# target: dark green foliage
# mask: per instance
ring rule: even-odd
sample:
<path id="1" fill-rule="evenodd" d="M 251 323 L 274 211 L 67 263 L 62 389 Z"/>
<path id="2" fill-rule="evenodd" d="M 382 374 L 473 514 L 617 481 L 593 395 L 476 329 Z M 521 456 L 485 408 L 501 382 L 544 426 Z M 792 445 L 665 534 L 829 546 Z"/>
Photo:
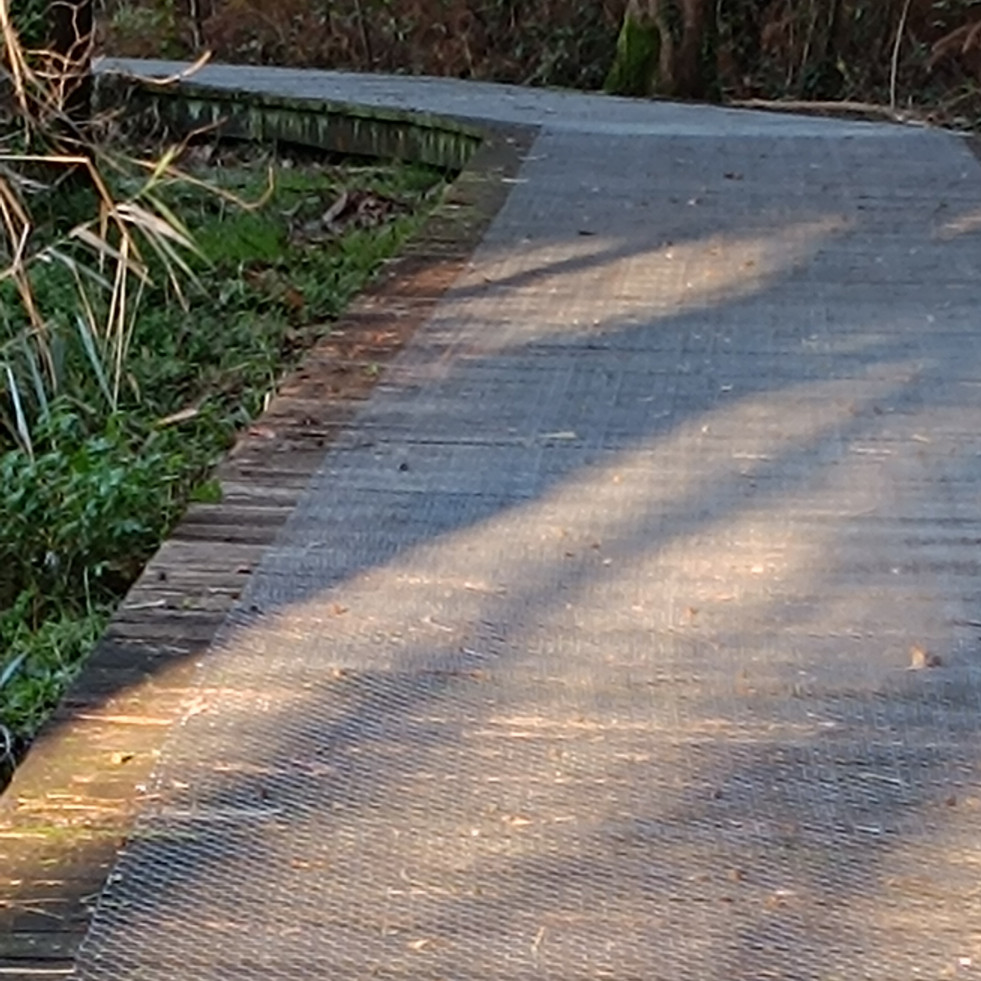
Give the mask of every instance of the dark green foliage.
<path id="1" fill-rule="evenodd" d="M 187 434 L 136 427 L 128 433 L 123 416 L 110 417 L 98 432 L 88 432 L 87 420 L 67 403 L 59 404 L 39 432 L 34 460 L 21 450 L 12 448 L 0 457 L 0 479 L 4 491 L 0 501 L 0 566 L 6 587 L 5 605 L 12 601 L 14 590 L 34 596 L 36 616 L 54 608 L 107 600 L 120 585 L 130 580 L 173 517 L 187 483 L 193 459 Z M 199 469 L 208 460 L 197 460 Z"/>
<path id="2" fill-rule="evenodd" d="M 25 47 L 39 49 L 45 46 L 48 40 L 47 34 L 50 16 L 49 5 L 51 0 L 10 0 L 10 11 L 15 26 Z"/>
<path id="3" fill-rule="evenodd" d="M 700 89 L 696 96 L 711 102 L 719 102 L 722 97 L 722 82 L 719 69 L 719 30 L 717 10 L 709 9 L 705 29 L 701 38 L 697 60 Z"/>
<path id="4" fill-rule="evenodd" d="M 0 649 L 7 655 L 0 660 L 0 726 L 0 787 L 8 776 L 15 758 L 24 747 L 28 736 L 37 729 L 76 673 L 81 660 L 92 647 L 105 628 L 109 611 L 94 605 L 81 614 L 65 610 L 53 613 L 35 626 L 31 624 L 36 596 L 24 591 L 13 605 L 0 611 Z"/>

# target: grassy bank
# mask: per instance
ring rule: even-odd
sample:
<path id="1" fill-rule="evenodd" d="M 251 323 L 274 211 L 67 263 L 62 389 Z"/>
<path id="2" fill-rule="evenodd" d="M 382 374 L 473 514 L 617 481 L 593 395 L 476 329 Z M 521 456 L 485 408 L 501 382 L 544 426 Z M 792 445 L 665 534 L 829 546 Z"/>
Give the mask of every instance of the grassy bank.
<path id="1" fill-rule="evenodd" d="M 223 197 L 187 181 L 164 182 L 159 196 L 191 233 L 201 254 L 192 256 L 182 301 L 160 268 L 147 285 L 116 361 L 92 349 L 93 339 L 79 324 L 69 266 L 55 264 L 40 271 L 34 287 L 52 332 L 50 351 L 59 360 L 59 386 L 30 428 L 30 446 L 18 437 L 17 404 L 10 404 L 0 436 L 0 707 L 0 751 L 6 768 L 30 740 L 106 626 L 110 612 L 191 499 L 213 499 L 219 490 L 208 474 L 242 425 L 261 411 L 266 396 L 307 347 L 330 330 L 330 324 L 383 261 L 417 228 L 442 187 L 440 175 L 420 167 L 331 165 L 295 156 L 275 159 L 255 148 L 193 147 L 181 167 L 227 192 Z M 0 349 L 11 364 L 25 335 L 12 280 L 0 283 Z M 64 223 L 87 206 L 69 188 L 49 211 L 49 223 Z M 231 195 L 254 206 L 244 208 L 231 201 Z"/>

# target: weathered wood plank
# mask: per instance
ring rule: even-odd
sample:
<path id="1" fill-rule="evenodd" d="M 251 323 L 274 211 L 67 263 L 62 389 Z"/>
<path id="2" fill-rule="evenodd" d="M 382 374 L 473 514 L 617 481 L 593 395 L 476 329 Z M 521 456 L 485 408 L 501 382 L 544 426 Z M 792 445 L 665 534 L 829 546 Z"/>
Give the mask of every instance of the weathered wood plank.
<path id="1" fill-rule="evenodd" d="M 19 932 L 0 935 L 0 962 L 22 960 L 41 961 L 48 959 L 63 961 L 75 955 L 84 935 L 83 930 L 70 932 L 45 932 L 39 933 Z"/>
<path id="2" fill-rule="evenodd" d="M 0 959 L 0 977 L 5 981 L 44 981 L 44 979 L 57 979 L 70 976 L 74 969 L 74 959 L 55 958 L 50 960 L 38 960 L 30 959 L 26 960 L 8 961 Z"/>

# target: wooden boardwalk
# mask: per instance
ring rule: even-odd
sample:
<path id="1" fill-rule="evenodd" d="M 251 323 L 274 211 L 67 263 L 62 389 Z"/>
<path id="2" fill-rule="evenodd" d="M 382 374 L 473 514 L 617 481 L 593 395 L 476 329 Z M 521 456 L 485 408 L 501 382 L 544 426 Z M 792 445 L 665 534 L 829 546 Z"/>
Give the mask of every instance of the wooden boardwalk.
<path id="1" fill-rule="evenodd" d="M 422 237 L 299 371 L 223 467 L 224 503 L 194 509 L 139 582 L 82 681 L 7 793 L 0 850 L 6 931 L 0 970 L 24 978 L 71 972 L 84 979 L 340 978 L 795 981 L 969 976 L 980 966 L 978 863 L 981 543 L 981 249 L 981 170 L 964 143 L 945 133 L 460 83 L 214 68 L 206 82 L 295 98 L 331 98 L 463 118 L 494 133 Z M 390 356 L 379 385 L 370 387 L 360 366 Z"/>

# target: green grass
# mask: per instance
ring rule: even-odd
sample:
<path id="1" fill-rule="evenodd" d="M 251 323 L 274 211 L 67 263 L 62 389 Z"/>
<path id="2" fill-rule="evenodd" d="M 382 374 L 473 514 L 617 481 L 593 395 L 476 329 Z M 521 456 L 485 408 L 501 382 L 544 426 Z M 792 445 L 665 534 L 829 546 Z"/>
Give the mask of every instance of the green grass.
<path id="1" fill-rule="evenodd" d="M 112 412 L 68 314 L 71 291 L 63 270 L 53 268 L 39 291 L 60 334 L 54 347 L 67 366 L 66 382 L 33 435 L 33 456 L 17 443 L 12 432 L 0 433 L 0 700 L 0 756 L 15 756 L 33 737 L 105 627 L 112 610 L 191 499 L 215 500 L 220 491 L 209 474 L 240 428 L 260 411 L 267 395 L 304 350 L 330 330 L 330 324 L 383 261 L 417 228 L 441 189 L 440 176 L 424 168 L 396 166 L 327 166 L 295 161 L 275 168 L 274 190 L 260 209 L 244 210 L 201 189 L 176 184 L 166 190 L 167 202 L 192 230 L 203 256 L 193 264 L 200 284 L 189 291 L 184 309 L 160 282 L 145 296 L 129 342 L 119 406 Z M 344 190 L 371 191 L 393 214 L 376 227 L 350 229 L 338 235 L 327 234 L 320 219 Z M 245 199 L 260 200 L 267 185 L 266 160 L 237 150 L 223 166 L 207 166 L 206 177 Z M 0 321 L 0 342 L 19 328 L 7 314 Z M 13 310 L 9 294 L 0 295 L 0 310 Z"/>

